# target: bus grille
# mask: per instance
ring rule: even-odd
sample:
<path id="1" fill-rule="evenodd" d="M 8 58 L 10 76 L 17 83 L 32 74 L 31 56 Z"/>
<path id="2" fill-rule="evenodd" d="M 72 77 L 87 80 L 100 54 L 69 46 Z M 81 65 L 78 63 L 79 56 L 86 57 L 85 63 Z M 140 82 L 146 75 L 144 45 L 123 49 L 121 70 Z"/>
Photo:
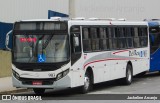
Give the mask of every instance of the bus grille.
<path id="1" fill-rule="evenodd" d="M 19 80 L 23 83 L 21 84 L 28 85 L 32 85 L 32 82 L 35 81 L 42 81 L 42 85 L 53 85 L 53 84 L 55 80 L 51 78 L 52 79 L 48 78 L 50 79 L 37 79 L 23 78 L 19 78 Z"/>

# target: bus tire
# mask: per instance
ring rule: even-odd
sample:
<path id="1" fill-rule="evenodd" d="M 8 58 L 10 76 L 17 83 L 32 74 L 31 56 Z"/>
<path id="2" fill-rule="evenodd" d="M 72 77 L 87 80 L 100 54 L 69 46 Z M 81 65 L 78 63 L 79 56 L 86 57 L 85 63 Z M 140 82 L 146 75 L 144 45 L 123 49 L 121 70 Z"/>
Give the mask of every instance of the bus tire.
<path id="1" fill-rule="evenodd" d="M 33 88 L 34 93 L 37 94 L 44 94 L 45 90 L 44 88 Z"/>
<path id="2" fill-rule="evenodd" d="M 92 76 L 90 72 L 88 71 L 86 71 L 84 79 L 84 84 L 81 88 L 81 93 L 86 94 L 84 93 L 88 93 L 91 89 L 92 90 L 93 83 L 92 82 Z"/>
<path id="3" fill-rule="evenodd" d="M 126 73 L 125 78 L 122 79 L 124 85 L 130 85 L 132 82 L 133 76 L 133 72 L 132 67 L 129 63 L 126 68 Z"/>

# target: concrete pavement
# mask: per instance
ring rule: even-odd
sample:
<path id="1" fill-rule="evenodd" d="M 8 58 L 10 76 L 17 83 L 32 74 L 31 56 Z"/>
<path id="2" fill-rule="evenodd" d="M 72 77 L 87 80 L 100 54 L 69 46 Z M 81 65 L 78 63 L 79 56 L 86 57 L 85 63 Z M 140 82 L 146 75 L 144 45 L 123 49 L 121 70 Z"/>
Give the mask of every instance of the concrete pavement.
<path id="1" fill-rule="evenodd" d="M 25 90 L 27 89 L 22 88 L 24 89 L 18 88 L 18 89 L 12 86 L 12 77 L 2 77 L 4 78 L 0 78 L 0 93 L 7 93 L 19 91 Z"/>
<path id="2" fill-rule="evenodd" d="M 11 76 L 12 72 L 11 65 L 12 64 L 11 61 L 11 52 L 9 51 L 0 50 L 0 78 L 7 77 Z"/>

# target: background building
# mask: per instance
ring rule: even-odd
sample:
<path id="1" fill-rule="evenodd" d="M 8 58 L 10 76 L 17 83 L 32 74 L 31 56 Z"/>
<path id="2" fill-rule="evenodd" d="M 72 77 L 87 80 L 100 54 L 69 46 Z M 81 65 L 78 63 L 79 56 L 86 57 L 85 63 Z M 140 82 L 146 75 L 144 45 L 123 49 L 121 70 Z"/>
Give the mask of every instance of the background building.
<path id="1" fill-rule="evenodd" d="M 116 18 L 126 18 L 129 20 L 142 20 L 146 18 L 160 18 L 158 11 L 160 8 L 159 4 L 160 2 L 159 0 L 1 0 L 0 3 L 0 21 L 3 22 L 8 22 L 12 23 L 18 20 L 27 19 L 36 19 L 48 18 L 48 10 L 50 10 L 65 14 L 70 15 L 70 17 L 83 17 L 88 18 L 92 17 L 105 18 L 111 18 L 109 17 Z"/>
<path id="2" fill-rule="evenodd" d="M 111 18 L 109 17 L 116 18 L 127 18 L 127 20 L 142 20 L 146 18 L 160 18 L 160 14 L 156 11 L 160 9 L 159 5 L 160 1 L 158 0 L 69 0 L 73 2 L 74 3 L 71 3 L 73 7 L 69 7 L 72 9 L 70 10 L 72 15 L 70 16 L 75 17 L 77 17 L 82 16 L 88 18 L 92 17 L 105 18 Z M 73 11 L 72 8 L 75 8 Z"/>
<path id="3" fill-rule="evenodd" d="M 37 19 L 48 18 L 48 10 L 52 10 L 58 12 L 66 14 L 68 14 L 68 0 L 1 0 L 0 3 L 0 21 L 3 22 L 8 22 L 12 23 L 18 20 L 27 19 Z"/>
<path id="4" fill-rule="evenodd" d="M 14 23 L 16 21 L 28 19 L 46 19 L 51 17 L 52 16 L 68 16 L 68 2 L 69 4 L 68 0 L 1 0 L 0 3 L 0 49 L 6 49 L 5 45 L 6 33 L 11 30 L 13 26 L 12 23 Z"/>

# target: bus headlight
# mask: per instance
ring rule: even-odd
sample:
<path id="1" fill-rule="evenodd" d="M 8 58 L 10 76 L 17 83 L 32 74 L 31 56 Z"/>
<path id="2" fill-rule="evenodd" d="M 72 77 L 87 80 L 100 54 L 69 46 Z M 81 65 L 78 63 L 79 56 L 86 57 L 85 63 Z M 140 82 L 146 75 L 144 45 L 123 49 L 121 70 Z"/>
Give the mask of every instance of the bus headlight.
<path id="1" fill-rule="evenodd" d="M 65 76 L 69 73 L 69 69 L 66 70 L 58 74 L 57 75 L 56 80 L 58 80 Z"/>
<path id="2" fill-rule="evenodd" d="M 19 80 L 20 76 L 16 71 L 12 70 L 13 76 L 17 79 Z"/>
<path id="3" fill-rule="evenodd" d="M 62 75 L 63 72 L 62 72 L 60 73 L 58 74 L 56 80 L 58 80 L 62 78 L 63 77 L 63 73 Z"/>
<path id="4" fill-rule="evenodd" d="M 69 69 L 65 70 L 63 73 L 63 77 L 67 75 L 69 73 Z"/>

